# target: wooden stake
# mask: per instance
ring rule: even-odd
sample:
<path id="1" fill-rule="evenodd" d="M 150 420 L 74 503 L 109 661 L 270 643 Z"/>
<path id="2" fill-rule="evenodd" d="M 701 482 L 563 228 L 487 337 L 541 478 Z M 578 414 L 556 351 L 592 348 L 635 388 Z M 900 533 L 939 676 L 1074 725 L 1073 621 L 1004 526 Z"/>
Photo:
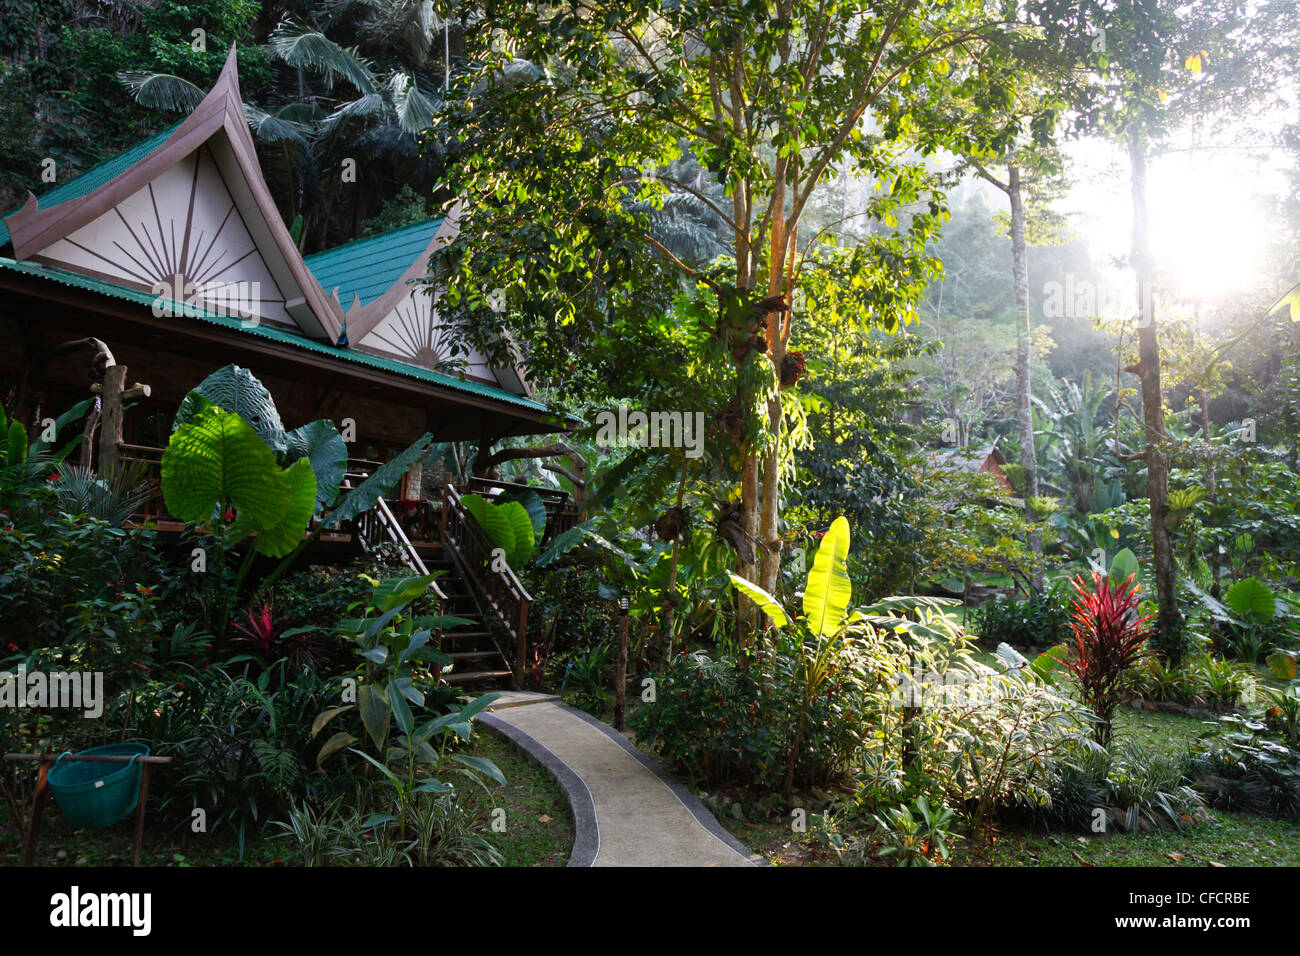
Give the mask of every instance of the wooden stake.
<path id="1" fill-rule="evenodd" d="M 628 599 L 624 596 L 620 601 L 619 644 L 616 665 L 615 712 L 615 728 L 621 731 L 625 729 L 625 711 L 628 656 L 628 632 L 629 628 Z"/>
<path id="2" fill-rule="evenodd" d="M 124 365 L 111 365 L 105 369 L 102 385 L 92 386 L 92 392 L 98 392 L 102 398 L 101 422 L 98 449 L 98 473 L 104 477 L 110 476 L 118 470 L 121 458 L 122 432 L 125 403 L 130 400 L 151 395 L 150 386 L 135 383 L 128 389 L 125 384 L 128 368 Z"/>

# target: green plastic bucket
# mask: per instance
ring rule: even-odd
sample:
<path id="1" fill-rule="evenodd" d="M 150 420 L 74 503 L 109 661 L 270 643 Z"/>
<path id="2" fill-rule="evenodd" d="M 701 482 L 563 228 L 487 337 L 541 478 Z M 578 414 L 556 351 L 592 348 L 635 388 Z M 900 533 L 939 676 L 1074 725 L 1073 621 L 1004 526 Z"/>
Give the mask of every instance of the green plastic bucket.
<path id="1" fill-rule="evenodd" d="M 137 807 L 142 769 L 137 759 L 150 753 L 148 745 L 126 743 L 96 747 L 81 752 L 75 756 L 132 756 L 128 763 L 113 762 L 64 760 L 71 752 L 61 754 L 49 771 L 48 784 L 60 809 L 69 822 L 78 827 L 101 828 L 110 826 L 131 813 Z"/>

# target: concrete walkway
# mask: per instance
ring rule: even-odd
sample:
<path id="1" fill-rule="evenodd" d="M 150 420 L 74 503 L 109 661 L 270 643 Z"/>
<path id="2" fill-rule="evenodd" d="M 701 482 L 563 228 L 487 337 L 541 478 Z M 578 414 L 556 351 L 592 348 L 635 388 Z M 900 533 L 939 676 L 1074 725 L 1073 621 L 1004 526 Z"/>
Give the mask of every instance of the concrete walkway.
<path id="1" fill-rule="evenodd" d="M 552 696 L 514 692 L 493 704 L 479 722 L 507 737 L 551 772 L 564 790 L 573 810 L 576 836 L 569 866 L 750 866 L 764 863 L 732 837 L 688 789 L 675 781 L 658 762 L 637 750 L 616 730 Z"/>

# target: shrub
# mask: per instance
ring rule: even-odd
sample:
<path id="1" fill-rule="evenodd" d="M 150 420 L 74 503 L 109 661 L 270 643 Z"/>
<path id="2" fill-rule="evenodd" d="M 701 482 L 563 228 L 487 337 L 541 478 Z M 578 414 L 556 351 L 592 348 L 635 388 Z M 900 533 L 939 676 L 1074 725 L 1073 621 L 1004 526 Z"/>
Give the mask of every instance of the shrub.
<path id="1" fill-rule="evenodd" d="M 712 785 L 727 783 L 772 787 L 780 785 L 787 745 L 787 731 L 771 712 L 778 696 L 774 687 L 765 696 L 759 674 L 752 668 L 740 668 L 732 659 L 713 660 L 701 652 L 678 655 L 657 676 L 656 701 L 632 712 L 628 718 L 640 744 L 660 753 L 696 780 Z"/>
<path id="2" fill-rule="evenodd" d="M 1203 818 L 1203 799 L 1184 783 L 1183 759 L 1125 743 L 1108 750 L 1088 741 L 1081 741 L 1059 753 L 1048 788 L 1050 799 L 1035 816 L 1046 823 L 1070 825 L 1080 830 L 1097 831 L 1099 810 L 1104 814 L 1101 825 L 1118 827 L 1130 833 L 1155 829 L 1180 828 Z"/>
<path id="3" fill-rule="evenodd" d="M 1211 740 L 1206 747 L 1188 758 L 1185 769 L 1195 788 L 1215 808 L 1300 820 L 1300 748 L 1272 729 L 1265 721 L 1229 715 L 1219 719 L 1228 732 Z"/>
<path id="4" fill-rule="evenodd" d="M 1101 745 L 1107 746 L 1111 738 L 1114 713 L 1119 704 L 1132 668 L 1140 660 L 1150 617 L 1139 613 L 1138 585 L 1133 574 L 1120 583 L 1093 571 L 1091 589 L 1081 576 L 1075 579 L 1071 626 L 1073 638 L 1066 666 L 1076 685 L 1084 702 L 1098 719 L 1094 734 Z"/>
<path id="5" fill-rule="evenodd" d="M 1003 641 L 1017 647 L 1054 645 L 1067 639 L 1069 634 L 1070 604 L 1068 590 L 1064 581 L 1056 581 L 1047 589 L 1033 592 L 1022 601 L 1010 596 L 996 598 L 972 612 L 973 623 L 985 644 L 994 645 Z"/>
<path id="6" fill-rule="evenodd" d="M 315 764 L 311 728 L 316 713 L 338 700 L 341 691 L 310 672 L 299 673 L 276 689 L 267 670 L 255 681 L 214 664 L 201 668 L 179 667 L 169 682 L 151 684 L 140 692 L 133 736 L 148 743 L 156 754 L 174 756 L 173 764 L 158 767 L 160 778 L 154 793 L 162 794 L 159 810 L 187 834 L 192 810 L 200 808 L 206 812 L 208 832 L 226 831 L 237 836 L 241 854 L 248 832 L 284 815 L 293 804 L 315 794 L 326 781 L 311 772 Z"/>

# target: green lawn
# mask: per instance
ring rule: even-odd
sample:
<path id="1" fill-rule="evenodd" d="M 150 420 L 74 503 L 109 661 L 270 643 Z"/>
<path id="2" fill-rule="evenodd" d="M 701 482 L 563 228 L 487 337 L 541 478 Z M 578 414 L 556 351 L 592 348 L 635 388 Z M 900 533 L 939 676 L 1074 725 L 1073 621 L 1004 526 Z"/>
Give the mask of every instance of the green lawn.
<path id="1" fill-rule="evenodd" d="M 504 786 L 494 786 L 489 796 L 478 790 L 467 796 L 488 820 L 492 819 L 492 809 L 504 810 L 504 831 L 496 832 L 490 827 L 483 835 L 501 852 L 506 866 L 565 866 L 571 853 L 575 834 L 570 807 L 559 786 L 547 771 L 523 754 L 513 743 L 494 733 L 481 730 L 475 733 L 468 752 L 492 760 L 501 770 L 508 783 Z"/>

